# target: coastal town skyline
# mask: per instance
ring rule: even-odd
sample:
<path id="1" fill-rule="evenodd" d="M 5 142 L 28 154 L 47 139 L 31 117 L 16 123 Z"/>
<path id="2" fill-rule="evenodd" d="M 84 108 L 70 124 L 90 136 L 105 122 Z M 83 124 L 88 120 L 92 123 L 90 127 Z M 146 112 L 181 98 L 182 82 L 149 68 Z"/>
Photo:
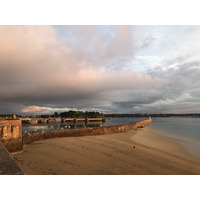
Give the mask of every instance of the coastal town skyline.
<path id="1" fill-rule="evenodd" d="M 0 114 L 14 113 L 23 115 L 30 114 L 42 114 L 67 111 L 71 110 L 94 111 L 107 114 L 108 113 L 196 113 L 200 112 L 200 94 L 198 88 L 199 84 L 200 62 L 199 58 L 200 26 L 0 26 L 0 67 L 1 71 L 0 76 Z"/>

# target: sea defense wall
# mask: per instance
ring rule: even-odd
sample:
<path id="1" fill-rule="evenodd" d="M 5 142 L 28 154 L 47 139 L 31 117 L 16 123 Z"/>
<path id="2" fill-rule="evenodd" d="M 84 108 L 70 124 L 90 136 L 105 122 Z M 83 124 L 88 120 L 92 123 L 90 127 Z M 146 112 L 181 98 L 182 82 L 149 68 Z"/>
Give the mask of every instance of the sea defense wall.
<path id="1" fill-rule="evenodd" d="M 0 120 L 0 142 L 5 146 L 8 151 L 13 153 L 14 152 L 18 152 L 23 150 L 22 137 L 22 131 L 21 120 Z"/>
<path id="2" fill-rule="evenodd" d="M 6 149 L 1 143 L 0 141 L 0 175 L 23 175 L 23 172 L 21 170 L 16 164 L 14 160 L 10 155 Z"/>
<path id="3" fill-rule="evenodd" d="M 123 125 L 112 126 L 98 127 L 90 128 L 74 129 L 56 130 L 50 131 L 40 132 L 33 134 L 28 135 L 24 137 L 23 138 L 23 145 L 28 144 L 35 141 L 51 138 L 66 137 L 74 137 L 85 136 L 100 135 L 109 134 L 120 133 L 125 132 L 132 129 L 136 129 L 142 127 L 143 127 L 152 123 L 152 119 L 148 119 L 148 120 L 141 121 L 132 123 L 131 124 Z"/>

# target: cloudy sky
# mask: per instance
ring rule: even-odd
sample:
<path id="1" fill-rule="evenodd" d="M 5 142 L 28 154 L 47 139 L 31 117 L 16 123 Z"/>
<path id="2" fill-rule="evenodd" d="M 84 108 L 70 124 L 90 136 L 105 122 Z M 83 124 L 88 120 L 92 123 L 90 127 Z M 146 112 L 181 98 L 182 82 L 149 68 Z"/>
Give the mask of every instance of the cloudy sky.
<path id="1" fill-rule="evenodd" d="M 183 113 L 200 112 L 200 36 L 200 26 L 0 26 L 0 113 L 33 114 L 37 114 L 59 112 L 71 110 L 96 111 L 108 113 Z"/>

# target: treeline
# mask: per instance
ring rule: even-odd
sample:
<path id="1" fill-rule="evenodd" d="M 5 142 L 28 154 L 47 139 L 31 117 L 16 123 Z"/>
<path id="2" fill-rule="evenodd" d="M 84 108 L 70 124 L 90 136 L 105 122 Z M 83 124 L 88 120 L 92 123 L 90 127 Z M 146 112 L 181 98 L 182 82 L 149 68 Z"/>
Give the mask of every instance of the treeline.
<path id="1" fill-rule="evenodd" d="M 93 118 L 100 118 L 104 117 L 103 113 L 95 112 L 91 112 L 85 111 L 87 112 L 77 111 L 67 111 L 69 112 L 64 112 L 60 113 L 60 117 L 63 118 L 86 118 L 84 117 Z"/>
<path id="2" fill-rule="evenodd" d="M 157 114 L 106 114 L 103 116 L 108 117 L 117 117 L 115 118 L 122 117 L 133 117 L 137 118 L 146 117 L 196 117 L 200 118 L 200 113 L 195 113 L 179 114 L 166 114 L 161 113 Z"/>
<path id="3" fill-rule="evenodd" d="M 123 117 L 137 117 L 135 118 L 144 117 L 148 117 L 151 115 L 147 114 L 106 114 L 103 116 L 108 117 L 114 117 L 118 118 Z"/>
<path id="4" fill-rule="evenodd" d="M 48 117 L 54 118 L 55 116 L 55 118 L 59 117 L 64 118 L 86 118 L 84 117 L 93 118 L 102 118 L 104 117 L 103 113 L 95 112 L 91 112 L 85 111 L 87 112 L 77 111 L 73 111 L 71 110 L 67 112 L 63 112 L 59 113 L 55 112 L 54 114 L 50 115 L 38 115 L 35 117 L 40 118 L 50 118 Z"/>

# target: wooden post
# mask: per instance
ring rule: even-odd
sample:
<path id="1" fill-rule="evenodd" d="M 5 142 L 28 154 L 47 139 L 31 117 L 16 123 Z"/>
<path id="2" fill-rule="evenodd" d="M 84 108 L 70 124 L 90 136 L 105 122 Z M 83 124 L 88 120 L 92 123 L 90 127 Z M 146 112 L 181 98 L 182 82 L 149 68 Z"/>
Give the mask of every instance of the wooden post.
<path id="1" fill-rule="evenodd" d="M 76 126 L 77 120 L 78 119 L 74 118 L 73 122 L 74 124 L 74 128 Z"/>
<path id="2" fill-rule="evenodd" d="M 88 126 L 89 120 L 86 116 L 85 119 L 85 126 Z"/>

